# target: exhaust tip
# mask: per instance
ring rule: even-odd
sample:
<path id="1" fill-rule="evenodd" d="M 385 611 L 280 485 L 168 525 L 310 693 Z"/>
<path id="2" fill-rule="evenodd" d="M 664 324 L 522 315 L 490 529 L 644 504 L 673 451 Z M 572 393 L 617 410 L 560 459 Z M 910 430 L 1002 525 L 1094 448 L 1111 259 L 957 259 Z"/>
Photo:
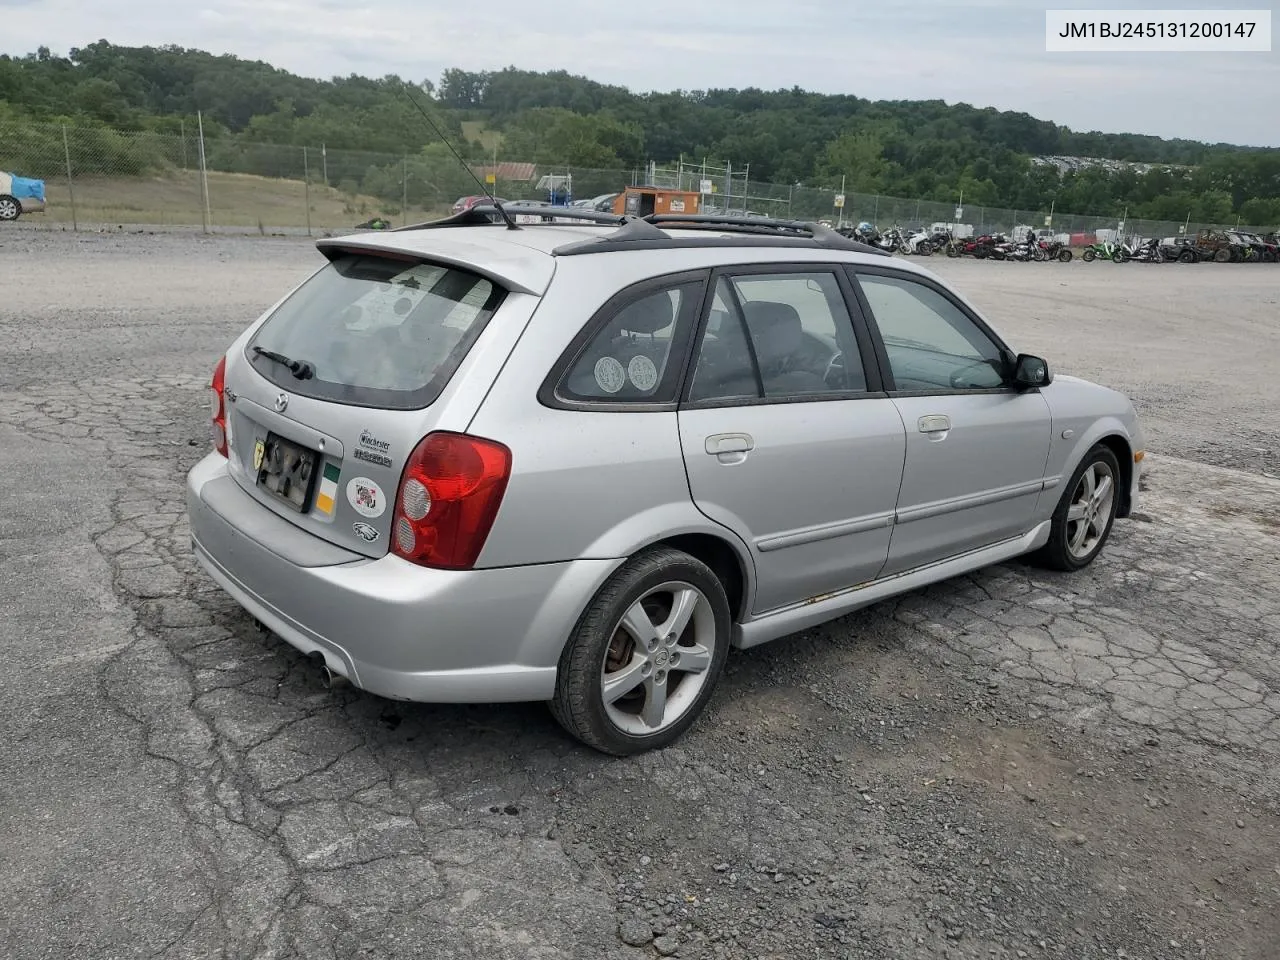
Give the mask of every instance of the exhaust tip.
<path id="1" fill-rule="evenodd" d="M 350 681 L 346 677 L 331 670 L 326 663 L 322 668 L 325 688 L 329 690 L 341 689 L 350 685 Z"/>
<path id="2" fill-rule="evenodd" d="M 323 654 L 317 651 L 309 655 L 311 659 L 320 661 L 323 686 L 328 690 L 334 690 L 350 685 L 349 679 L 341 674 L 334 671 L 329 667 L 327 660 Z"/>

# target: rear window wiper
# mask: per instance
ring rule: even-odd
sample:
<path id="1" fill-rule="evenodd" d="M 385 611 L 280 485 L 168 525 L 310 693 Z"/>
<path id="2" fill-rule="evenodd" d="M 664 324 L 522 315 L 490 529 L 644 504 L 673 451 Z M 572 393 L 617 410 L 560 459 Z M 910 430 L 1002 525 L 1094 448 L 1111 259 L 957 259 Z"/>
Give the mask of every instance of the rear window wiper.
<path id="1" fill-rule="evenodd" d="M 312 378 L 315 374 L 315 368 L 313 364 L 307 361 L 296 361 L 280 353 L 265 349 L 255 345 L 252 350 L 257 354 L 282 365 L 288 368 L 293 376 L 300 380 L 306 380 Z"/>

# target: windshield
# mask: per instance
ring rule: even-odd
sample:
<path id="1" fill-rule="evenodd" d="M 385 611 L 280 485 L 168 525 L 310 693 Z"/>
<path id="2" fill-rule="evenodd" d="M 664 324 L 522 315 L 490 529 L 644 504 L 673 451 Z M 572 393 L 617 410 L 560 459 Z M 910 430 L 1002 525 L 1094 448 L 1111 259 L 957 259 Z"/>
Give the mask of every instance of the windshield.
<path id="1" fill-rule="evenodd" d="M 246 353 L 258 373 L 295 393 L 347 404 L 395 409 L 420 408 L 434 402 L 506 293 L 487 279 L 466 270 L 429 263 L 412 263 L 371 255 L 347 255 L 333 261 L 307 281 L 272 314 L 249 343 Z M 310 368 L 311 376 L 299 380 L 279 357 Z"/>

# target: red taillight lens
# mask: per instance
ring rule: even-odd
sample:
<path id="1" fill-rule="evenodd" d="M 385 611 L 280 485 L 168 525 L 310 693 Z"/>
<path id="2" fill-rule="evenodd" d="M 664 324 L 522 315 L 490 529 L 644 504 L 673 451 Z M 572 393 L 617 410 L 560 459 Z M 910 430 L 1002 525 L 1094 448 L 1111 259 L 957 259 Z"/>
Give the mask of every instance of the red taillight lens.
<path id="1" fill-rule="evenodd" d="M 215 450 L 224 457 L 228 455 L 225 400 L 225 372 L 226 360 L 224 355 L 217 364 L 210 383 L 211 433 L 212 442 Z"/>
<path id="2" fill-rule="evenodd" d="M 453 433 L 435 432 L 423 439 L 413 451 L 405 466 L 396 499 L 392 528 L 392 552 L 407 560 L 425 566 L 455 569 L 470 569 L 478 556 L 496 517 L 510 475 L 511 455 L 509 448 L 496 442 Z"/>

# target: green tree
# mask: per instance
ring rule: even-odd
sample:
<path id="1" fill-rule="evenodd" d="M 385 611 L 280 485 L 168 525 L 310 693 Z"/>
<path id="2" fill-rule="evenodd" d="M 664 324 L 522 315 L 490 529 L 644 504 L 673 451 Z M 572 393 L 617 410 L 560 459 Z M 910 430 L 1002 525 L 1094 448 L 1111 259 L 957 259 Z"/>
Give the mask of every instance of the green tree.
<path id="1" fill-rule="evenodd" d="M 843 134 L 827 144 L 821 156 L 816 173 L 820 180 L 830 185 L 837 184 L 843 176 L 847 192 L 878 193 L 882 186 L 882 179 L 889 167 L 884 158 L 884 147 L 879 137 L 869 132 L 851 132 Z"/>

